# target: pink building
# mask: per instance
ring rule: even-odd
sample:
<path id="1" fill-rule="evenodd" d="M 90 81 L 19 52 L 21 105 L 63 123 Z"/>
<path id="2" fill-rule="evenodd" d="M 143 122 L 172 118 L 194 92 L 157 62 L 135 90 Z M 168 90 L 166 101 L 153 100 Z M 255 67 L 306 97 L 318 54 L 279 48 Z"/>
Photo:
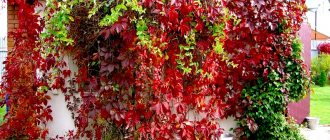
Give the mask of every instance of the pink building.
<path id="1" fill-rule="evenodd" d="M 293 103 L 289 104 L 288 108 L 290 117 L 291 116 L 294 117 L 299 124 L 302 123 L 305 119 L 305 118 L 309 116 L 310 112 L 310 94 L 308 94 L 304 99 L 297 103 Z M 310 70 L 311 62 L 311 38 L 312 32 L 311 28 L 308 23 L 303 23 L 299 32 L 300 37 L 304 47 L 303 52 L 303 57 L 308 70 Z"/>

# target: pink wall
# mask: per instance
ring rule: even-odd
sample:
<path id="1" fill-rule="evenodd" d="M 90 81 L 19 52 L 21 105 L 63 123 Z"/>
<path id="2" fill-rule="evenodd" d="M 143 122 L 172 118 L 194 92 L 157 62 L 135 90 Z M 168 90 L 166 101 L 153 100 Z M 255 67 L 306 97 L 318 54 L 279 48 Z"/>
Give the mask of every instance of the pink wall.
<path id="1" fill-rule="evenodd" d="M 307 64 L 308 69 L 310 69 L 311 63 L 311 35 L 312 31 L 311 33 L 311 28 L 309 24 L 307 23 L 303 23 L 301 28 L 299 32 L 300 37 L 304 46 L 303 52 L 303 56 L 305 61 L 306 66 Z"/>
<path id="2" fill-rule="evenodd" d="M 305 118 L 305 117 L 309 116 L 310 110 L 310 95 L 308 94 L 304 99 L 299 102 L 295 103 L 290 103 L 288 107 L 289 113 L 290 116 L 294 117 L 299 124 L 303 122 Z M 302 41 L 304 47 L 303 52 L 303 56 L 305 63 L 307 66 L 308 70 L 310 70 L 311 62 L 311 28 L 307 23 L 303 23 L 301 28 L 299 32 L 300 37 Z"/>

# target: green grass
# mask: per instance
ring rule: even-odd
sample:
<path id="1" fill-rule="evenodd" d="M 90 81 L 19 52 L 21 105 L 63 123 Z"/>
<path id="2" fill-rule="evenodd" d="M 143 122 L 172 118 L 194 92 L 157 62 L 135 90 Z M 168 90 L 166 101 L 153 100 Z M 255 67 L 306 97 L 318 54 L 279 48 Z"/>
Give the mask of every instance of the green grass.
<path id="1" fill-rule="evenodd" d="M 5 115 L 6 111 L 6 107 L 2 107 L 4 108 L 0 108 L 0 124 L 1 124 L 3 120 L 3 116 Z"/>
<path id="2" fill-rule="evenodd" d="M 313 87 L 314 93 L 311 94 L 311 101 L 310 110 L 311 108 L 310 116 L 312 117 L 316 117 L 320 118 L 320 124 L 330 124 L 330 87 L 329 85 L 324 87 L 315 86 Z"/>

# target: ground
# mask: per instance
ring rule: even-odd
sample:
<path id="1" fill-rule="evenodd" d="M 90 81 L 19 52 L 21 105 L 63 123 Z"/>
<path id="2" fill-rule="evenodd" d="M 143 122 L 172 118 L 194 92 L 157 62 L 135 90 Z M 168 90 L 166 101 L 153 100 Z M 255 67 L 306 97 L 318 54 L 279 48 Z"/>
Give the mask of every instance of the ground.
<path id="1" fill-rule="evenodd" d="M 325 87 L 319 87 L 317 86 L 313 87 L 314 91 L 314 93 L 312 92 L 311 96 L 311 100 L 310 111 L 311 109 L 310 116 L 312 117 L 316 117 L 320 118 L 320 123 L 321 125 L 330 124 L 330 87 L 329 85 Z"/>
<path id="2" fill-rule="evenodd" d="M 306 140 L 329 140 L 330 136 L 330 127 L 323 126 L 319 126 L 316 130 L 311 130 L 307 128 L 301 128 L 301 131 L 304 136 L 305 136 Z"/>
<path id="3" fill-rule="evenodd" d="M 321 124 L 316 130 L 312 130 L 305 127 L 301 128 L 302 135 L 303 134 L 307 140 L 329 140 L 330 136 L 330 127 L 327 125 L 330 125 L 330 87 L 329 85 L 325 87 L 313 86 L 313 91 L 311 95 L 311 100 L 310 111 L 311 109 L 310 116 L 312 117 L 316 117 L 320 118 L 320 124 Z"/>

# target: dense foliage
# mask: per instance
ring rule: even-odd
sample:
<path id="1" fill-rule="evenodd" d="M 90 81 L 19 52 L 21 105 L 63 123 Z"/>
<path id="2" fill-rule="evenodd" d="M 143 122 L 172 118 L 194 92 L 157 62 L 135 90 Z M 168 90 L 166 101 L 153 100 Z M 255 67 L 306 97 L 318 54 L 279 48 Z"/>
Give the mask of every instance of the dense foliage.
<path id="1" fill-rule="evenodd" d="M 315 84 L 323 87 L 323 86 L 327 85 L 330 78 L 328 75 L 330 71 L 330 44 L 329 42 L 325 42 L 318 45 L 317 48 L 319 52 L 320 53 L 318 57 L 313 58 L 312 63 L 312 75 L 313 81 Z"/>
<path id="2" fill-rule="evenodd" d="M 317 46 L 318 51 L 321 53 L 330 54 L 330 43 L 328 42 L 324 42 L 326 43 L 322 43 Z"/>
<path id="3" fill-rule="evenodd" d="M 319 74 L 316 78 L 316 85 L 318 85 L 322 87 L 326 86 L 328 83 L 328 76 L 326 75 L 328 75 L 325 71 L 321 71 L 320 76 Z"/>
<path id="4" fill-rule="evenodd" d="M 236 27 L 233 20 L 232 23 L 233 28 L 228 29 L 228 38 L 225 42 L 225 51 L 231 54 L 236 54 L 231 58 L 238 67 L 235 71 L 240 73 L 240 80 L 244 84 L 244 88 L 241 93 L 241 101 L 244 111 L 239 118 L 239 126 L 235 131 L 238 137 L 252 139 L 302 139 L 297 130 L 294 131 L 289 128 L 294 128 L 290 123 L 285 121 L 285 115 L 287 115 L 286 107 L 289 102 L 301 99 L 306 93 L 309 87 L 308 78 L 305 74 L 305 68 L 302 66 L 301 55 L 302 44 L 296 37 L 296 33 L 299 29 L 299 23 L 302 22 L 301 16 L 297 16 L 303 14 L 303 6 L 301 1 L 288 2 L 278 1 L 259 1 L 259 3 L 247 2 L 241 1 L 227 5 L 241 21 Z M 286 9 L 289 11 L 282 11 Z"/>
<path id="5" fill-rule="evenodd" d="M 20 54 L 21 58 L 10 54 L 6 61 L 7 65 L 2 87 L 3 91 L 2 96 L 8 93 L 10 102 L 19 104 L 12 105 L 2 129 L 0 136 L 6 138 L 27 136 L 31 139 L 45 136 L 47 130 L 39 124 L 52 119 L 47 106 L 48 90 L 60 90 L 65 94 L 69 109 L 73 112 L 77 131 L 74 137 L 83 137 L 102 139 L 172 139 L 176 138 L 187 139 L 213 139 L 223 134 L 219 120 L 233 115 L 238 121 L 238 126 L 235 130 L 236 137 L 242 139 L 302 139 L 297 130 L 288 120 L 286 107 L 289 102 L 299 100 L 308 92 L 309 84 L 300 53 L 302 45 L 296 38 L 305 9 L 304 0 L 291 1 L 237 0 L 233 1 L 219 0 L 210 1 L 206 0 L 140 0 L 85 1 L 81 0 L 63 1 L 47 0 L 43 18 L 38 20 L 33 10 L 34 6 L 21 1 L 15 1 L 21 10 L 20 26 L 17 32 L 15 48 L 12 53 Z M 9 126 L 16 126 L 21 114 L 30 116 L 22 127 L 11 130 Z M 69 66 L 66 58 L 72 58 L 76 67 Z M 25 36 L 18 31 L 31 32 L 35 34 Z M 36 69 L 42 73 L 42 77 L 36 78 Z M 20 65 L 31 67 L 20 69 Z"/>
<path id="6" fill-rule="evenodd" d="M 40 53 L 40 43 L 36 42 L 39 38 L 39 35 L 43 28 L 42 23 L 39 24 L 40 20 L 38 15 L 33 12 L 36 5 L 40 4 L 36 2 L 33 6 L 24 1 L 13 1 L 8 1 L 8 4 L 14 4 L 18 2 L 17 7 L 19 8 L 17 15 L 20 22 L 19 26 L 15 32 L 11 32 L 9 36 L 14 38 L 15 42 L 15 46 L 9 54 L 4 63 L 6 72 L 2 78 L 0 99 L 5 99 L 8 95 L 7 103 L 10 107 L 9 111 L 4 117 L 5 123 L 2 124 L 0 128 L 0 135 L 1 139 L 21 139 L 27 136 L 31 139 L 45 138 L 48 131 L 40 127 L 48 121 L 52 119 L 50 106 L 47 106 L 47 102 L 50 98 L 46 91 L 42 90 L 41 88 L 44 84 L 41 80 L 37 78 L 36 72 L 39 66 L 40 66 L 38 62 L 41 58 Z M 1 107 L 5 104 L 5 100 L 0 103 Z"/>
<path id="7" fill-rule="evenodd" d="M 312 63 L 311 67 L 312 71 L 312 76 L 311 74 L 314 83 L 317 85 L 322 86 L 324 86 L 329 83 L 327 82 L 330 77 L 328 77 L 328 73 L 330 72 L 330 55 L 325 53 L 321 53 L 316 57 L 312 59 Z"/>

